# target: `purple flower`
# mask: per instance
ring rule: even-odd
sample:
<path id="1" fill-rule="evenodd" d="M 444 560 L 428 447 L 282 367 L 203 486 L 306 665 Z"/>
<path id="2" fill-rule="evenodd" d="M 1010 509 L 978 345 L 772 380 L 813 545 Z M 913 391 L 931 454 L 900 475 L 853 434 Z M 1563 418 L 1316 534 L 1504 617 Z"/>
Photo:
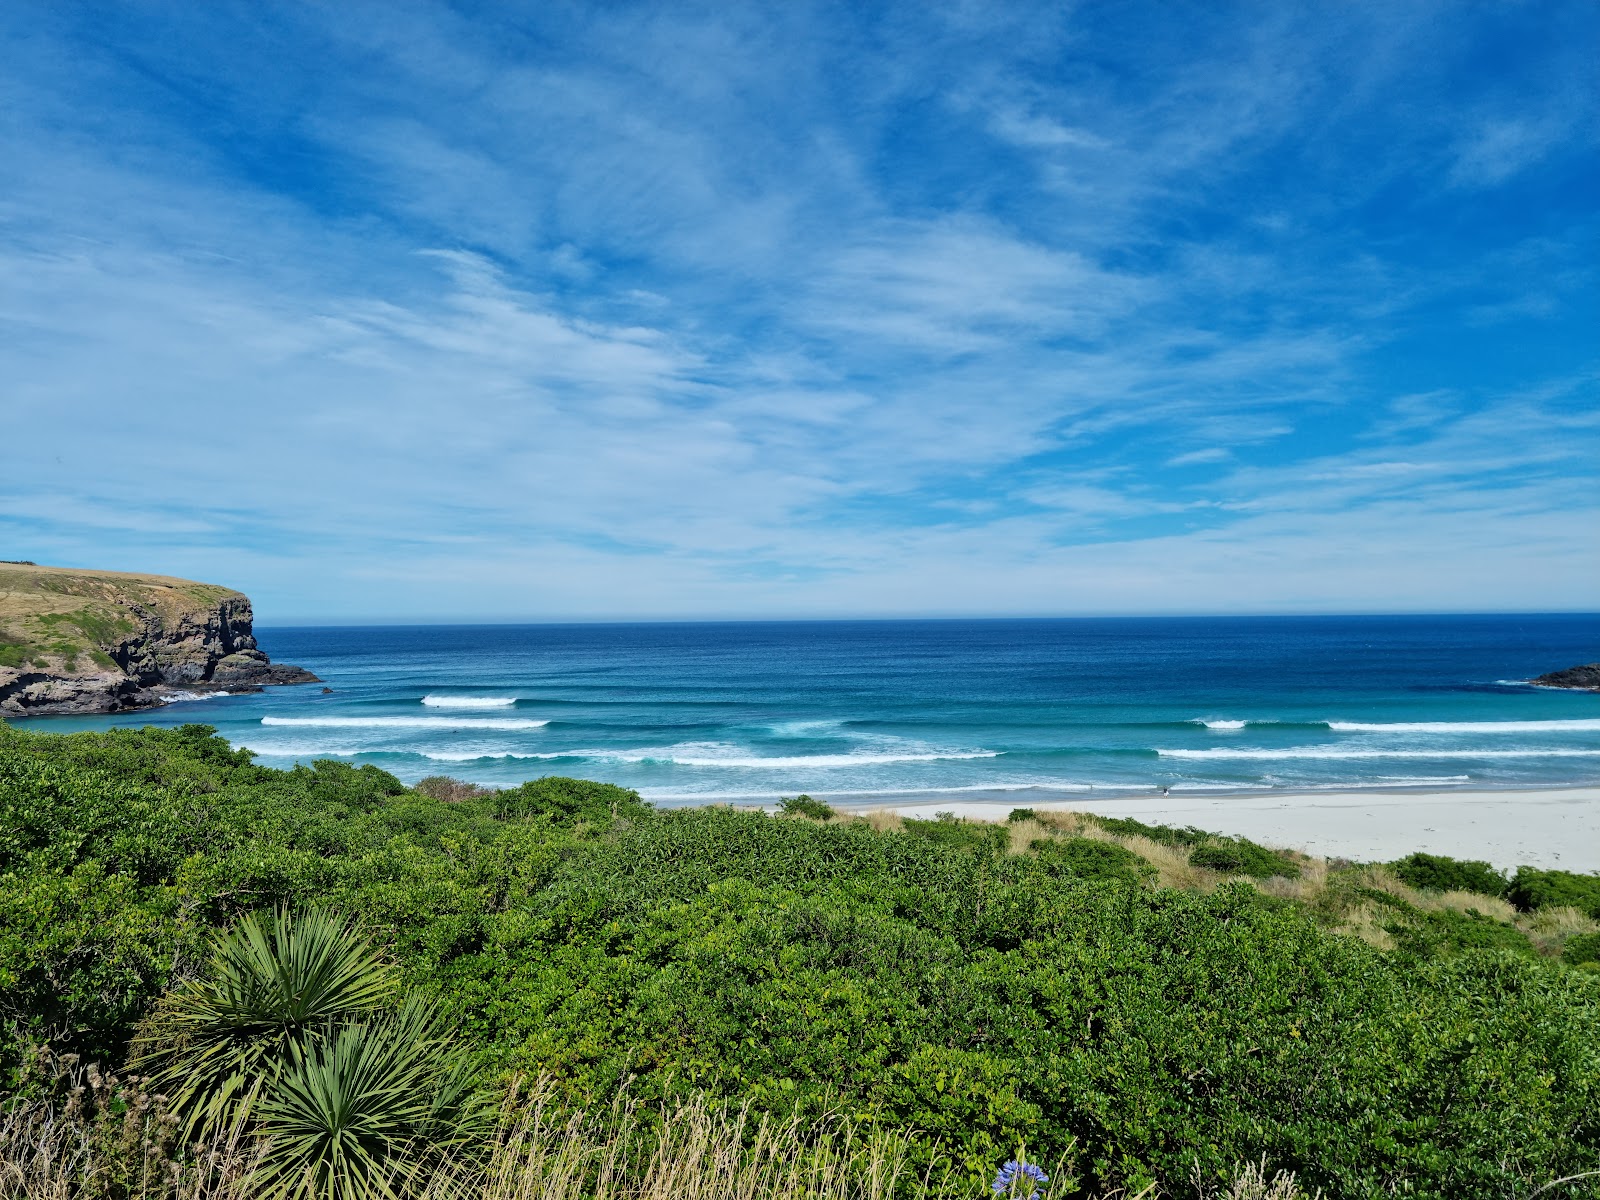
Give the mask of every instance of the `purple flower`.
<path id="1" fill-rule="evenodd" d="M 992 1187 L 993 1193 L 997 1196 L 1016 1196 L 1019 1183 L 1031 1190 L 1026 1200 L 1040 1200 L 1042 1192 L 1031 1185 L 1047 1183 L 1050 1178 L 1038 1165 L 1011 1160 L 1007 1162 L 1000 1168 Z"/>

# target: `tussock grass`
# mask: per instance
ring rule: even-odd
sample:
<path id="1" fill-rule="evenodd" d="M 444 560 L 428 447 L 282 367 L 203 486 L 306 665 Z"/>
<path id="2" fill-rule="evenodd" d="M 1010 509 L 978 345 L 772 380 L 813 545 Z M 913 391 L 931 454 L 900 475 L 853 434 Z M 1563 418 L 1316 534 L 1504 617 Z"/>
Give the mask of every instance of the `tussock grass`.
<path id="1" fill-rule="evenodd" d="M 388 1180 L 395 1196 L 413 1200 L 954 1200 L 975 1194 L 947 1158 L 919 1176 L 908 1167 L 915 1131 L 864 1127 L 843 1117 L 773 1119 L 695 1096 L 660 1114 L 623 1098 L 600 1112 L 564 1108 L 553 1080 L 539 1079 L 512 1087 L 497 1131 L 487 1144 L 447 1163 Z M 0 1112 L 0 1200 L 265 1200 L 258 1167 L 271 1145 L 236 1128 L 195 1145 L 174 1142 L 175 1125 L 160 1099 L 143 1091 L 139 1077 L 116 1077 L 74 1067 L 66 1099 L 17 1100 Z M 1316 1200 L 1287 1173 L 1270 1174 L 1264 1162 L 1243 1165 L 1228 1188 L 1198 1191 L 1209 1200 Z M 1101 1200 L 1146 1200 L 1190 1191 L 1188 1181 L 1173 1181 L 1170 1192 L 1153 1185 L 1135 1195 L 1114 1191 Z M 1071 1175 L 1062 1164 L 1051 1172 L 1064 1180 Z"/>

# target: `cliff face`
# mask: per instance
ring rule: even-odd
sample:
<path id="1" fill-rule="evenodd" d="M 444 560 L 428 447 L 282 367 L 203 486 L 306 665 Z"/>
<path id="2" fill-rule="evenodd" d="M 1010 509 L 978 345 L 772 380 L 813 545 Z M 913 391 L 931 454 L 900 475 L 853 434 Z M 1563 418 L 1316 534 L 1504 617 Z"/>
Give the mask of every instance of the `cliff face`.
<path id="1" fill-rule="evenodd" d="M 0 714 L 11 716 L 108 712 L 163 703 L 176 690 L 254 691 L 265 685 L 316 681 L 316 677 L 303 669 L 271 662 L 256 646 L 250 600 L 232 589 L 167 577 L 40 567 L 30 564 L 0 564 Z"/>

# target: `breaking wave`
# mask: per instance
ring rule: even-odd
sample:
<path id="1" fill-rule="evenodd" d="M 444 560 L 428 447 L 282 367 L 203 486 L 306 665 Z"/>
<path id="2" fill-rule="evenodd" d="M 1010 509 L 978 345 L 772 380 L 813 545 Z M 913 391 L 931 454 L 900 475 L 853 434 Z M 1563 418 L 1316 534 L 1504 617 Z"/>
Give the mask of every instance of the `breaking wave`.
<path id="1" fill-rule="evenodd" d="M 283 717 L 265 716 L 260 719 L 263 725 L 339 728 L 402 728 L 440 730 L 523 730 L 539 728 L 549 724 L 549 720 L 512 718 L 379 717 Z"/>
<path id="2" fill-rule="evenodd" d="M 1187 749 L 1159 749 L 1155 751 L 1160 757 L 1186 759 L 1240 759 L 1263 760 L 1294 759 L 1357 760 L 1368 759 L 1528 759 L 1545 758 L 1600 757 L 1600 749 L 1486 750 L 1408 750 L 1358 749 L 1335 746 L 1273 749 L 1235 749 L 1231 748 Z"/>
<path id="3" fill-rule="evenodd" d="M 745 769 L 801 769 L 867 767 L 884 764 L 991 758 L 1000 756 L 999 751 L 898 751 L 786 756 L 754 756 L 729 746 L 730 753 L 723 753 L 714 745 L 625 750 L 579 749 L 533 753 L 503 752 L 425 751 L 424 757 L 440 761 L 467 761 L 492 758 L 553 759 L 576 759 L 638 763 L 653 762 L 695 767 Z"/>
<path id="4" fill-rule="evenodd" d="M 421 702 L 424 706 L 443 708 L 463 708 L 467 709 L 508 707 L 516 705 L 517 697 L 487 697 L 444 695 L 429 695 L 423 696 Z"/>
<path id="5" fill-rule="evenodd" d="M 1547 720 L 1503 721 L 1415 722 L 1372 723 L 1367 722 L 1327 721 L 1328 728 L 1340 732 L 1363 732 L 1488 733 L 1570 732 L 1581 731 L 1600 731 L 1600 719 L 1555 719 Z"/>

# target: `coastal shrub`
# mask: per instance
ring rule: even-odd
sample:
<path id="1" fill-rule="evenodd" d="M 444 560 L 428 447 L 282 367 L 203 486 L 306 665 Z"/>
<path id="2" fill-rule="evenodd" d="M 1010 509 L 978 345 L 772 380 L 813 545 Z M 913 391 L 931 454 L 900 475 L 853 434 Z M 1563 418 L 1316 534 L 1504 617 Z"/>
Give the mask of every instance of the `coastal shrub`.
<path id="1" fill-rule="evenodd" d="M 1156 869 L 1132 851 L 1113 843 L 1098 839 L 1076 837 L 1066 839 L 1036 838 L 1030 846 L 1041 863 L 1056 873 L 1080 879 L 1115 880 L 1135 884 L 1154 875 Z"/>
<path id="2" fill-rule="evenodd" d="M 443 775 L 425 777 L 413 785 L 413 790 L 429 798 L 449 803 L 456 803 L 461 801 L 490 795 L 495 789 L 486 787 Z"/>
<path id="3" fill-rule="evenodd" d="M 1033 808 L 1013 808 L 1007 818 L 1007 823 L 1014 823 L 1025 821 L 1038 820 L 1038 815 Z"/>
<path id="4" fill-rule="evenodd" d="M 1573 965 L 1593 964 L 1600 965 L 1600 933 L 1590 933 L 1572 935 L 1566 939 L 1562 949 L 1562 960 Z"/>
<path id="5" fill-rule="evenodd" d="M 1108 832 L 1122 836 L 1140 836 L 1164 845 L 1179 847 L 1197 846 L 1214 838 L 1214 835 L 1194 827 L 1177 827 L 1162 825 L 1150 825 L 1132 818 L 1113 818 L 1096 815 L 1092 818 L 1098 826 Z"/>
<path id="6" fill-rule="evenodd" d="M 947 813 L 940 813 L 932 821 L 907 818 L 902 821 L 903 834 L 952 849 L 979 850 L 1003 849 L 1009 840 L 1005 828 L 991 824 L 960 820 Z"/>
<path id="7" fill-rule="evenodd" d="M 1243 838 L 1237 839 L 1216 837 L 1194 848 L 1189 857 L 1189 864 L 1232 875 L 1244 875 L 1256 878 L 1268 878 L 1274 876 L 1297 878 L 1300 873 L 1299 867 L 1287 857 Z"/>
<path id="8" fill-rule="evenodd" d="M 638 817 L 648 808 L 633 791 L 613 785 L 560 777 L 543 777 L 514 787 L 493 792 L 490 802 L 495 815 L 503 820 L 541 816 L 562 824 L 584 821 L 593 824 L 605 824 L 619 817 Z"/>
<path id="9" fill-rule="evenodd" d="M 1505 897 L 1521 911 L 1530 912 L 1552 907 L 1572 907 L 1595 919 L 1600 919 L 1600 874 L 1583 875 L 1559 870 L 1540 870 L 1524 866 L 1518 868 L 1505 890 Z"/>
<path id="10" fill-rule="evenodd" d="M 1467 891 L 1498 897 L 1505 895 L 1507 887 L 1506 875 L 1485 861 L 1455 859 L 1445 856 L 1416 852 L 1392 864 L 1395 874 L 1408 886 L 1421 890 L 1438 891 Z"/>
<path id="11" fill-rule="evenodd" d="M 211 978 L 212 941 L 249 914 L 282 906 L 339 910 L 371 937 L 398 988 L 438 1007 L 482 1082 L 545 1074 L 561 1106 L 590 1112 L 624 1093 L 646 1113 L 668 1113 L 692 1096 L 775 1121 L 843 1113 L 867 1130 L 921 1130 L 906 1160 L 915 1174 L 936 1160 L 955 1171 L 946 1195 L 980 1195 L 1019 1147 L 1047 1165 L 1070 1153 L 1088 1195 L 1160 1181 L 1187 1194 L 1225 1194 L 1239 1163 L 1265 1160 L 1334 1200 L 1399 1194 L 1443 1198 L 1525 1196 L 1552 1180 L 1600 1168 L 1600 976 L 1509 950 L 1508 926 L 1458 913 L 1439 922 L 1393 895 L 1382 920 L 1436 932 L 1388 953 L 1327 931 L 1297 901 L 1233 882 L 1208 895 L 1129 884 L 1144 872 L 1136 856 L 1102 839 L 1062 839 L 1031 854 L 1011 854 L 1005 826 L 953 821 L 908 822 L 904 833 L 716 808 L 656 812 L 623 788 L 554 779 L 446 804 L 376 771 L 327 762 L 284 772 L 258 766 L 203 727 L 56 736 L 0 727 L 0 1010 L 18 1037 L 120 1064 L 136 1031 L 193 980 Z"/>
<path id="12" fill-rule="evenodd" d="M 1421 912 L 1405 905 L 1408 919 L 1392 920 L 1383 927 L 1394 937 L 1397 950 L 1403 954 L 1419 958 L 1448 958 L 1469 950 L 1500 950 L 1518 954 L 1531 955 L 1537 953 L 1524 934 L 1514 927 L 1472 910 L 1464 912 L 1449 910 Z"/>
<path id="13" fill-rule="evenodd" d="M 835 810 L 824 802 L 816 800 L 808 795 L 803 794 L 792 798 L 784 798 L 780 800 L 779 807 L 782 814 L 804 816 L 816 820 L 825 821 L 835 817 Z"/>

